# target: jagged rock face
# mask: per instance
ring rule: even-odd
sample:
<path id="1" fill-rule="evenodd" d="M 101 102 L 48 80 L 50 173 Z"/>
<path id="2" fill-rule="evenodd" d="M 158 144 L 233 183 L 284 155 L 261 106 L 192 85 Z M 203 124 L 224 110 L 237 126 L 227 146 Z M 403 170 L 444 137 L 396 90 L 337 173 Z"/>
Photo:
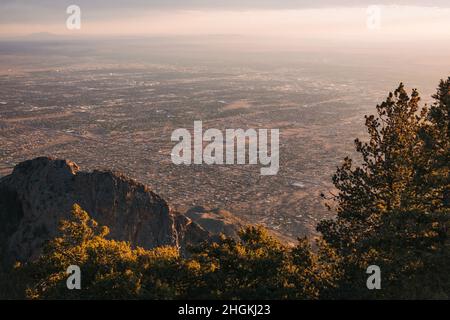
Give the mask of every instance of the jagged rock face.
<path id="1" fill-rule="evenodd" d="M 4 177 L 0 180 L 0 237 L 3 262 L 24 261 L 35 258 L 39 253 L 45 241 L 57 235 L 59 221 L 68 217 L 72 206 L 77 203 L 85 210 L 101 225 L 110 227 L 110 238 L 128 241 L 133 245 L 148 248 L 164 245 L 174 245 L 183 248 L 188 244 L 204 240 L 209 237 L 209 233 L 185 216 L 172 212 L 165 201 L 145 186 L 121 175 L 107 171 L 82 172 L 74 162 L 47 158 L 37 158 L 17 165 L 11 175 Z"/>

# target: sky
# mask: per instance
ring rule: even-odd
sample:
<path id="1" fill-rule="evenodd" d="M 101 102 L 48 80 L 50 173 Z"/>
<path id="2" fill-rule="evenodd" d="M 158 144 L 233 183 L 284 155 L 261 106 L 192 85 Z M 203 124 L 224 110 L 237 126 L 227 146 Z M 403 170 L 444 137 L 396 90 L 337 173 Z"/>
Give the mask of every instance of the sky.
<path id="1" fill-rule="evenodd" d="M 46 0 L 36 1 L 12 0 L 0 0 L 0 36 L 17 36 L 45 32 L 68 35 L 195 35 L 226 34 L 284 39 L 298 38 L 363 40 L 378 41 L 404 41 L 421 39 L 442 40 L 450 40 L 450 0 L 427 1 L 423 0 L 343 0 L 339 1 L 325 0 L 221 0 L 128 0 L 124 1 L 104 0 Z M 66 12 L 67 6 L 77 4 L 81 10 L 81 28 L 77 30 L 68 30 L 65 22 L 69 16 Z"/>

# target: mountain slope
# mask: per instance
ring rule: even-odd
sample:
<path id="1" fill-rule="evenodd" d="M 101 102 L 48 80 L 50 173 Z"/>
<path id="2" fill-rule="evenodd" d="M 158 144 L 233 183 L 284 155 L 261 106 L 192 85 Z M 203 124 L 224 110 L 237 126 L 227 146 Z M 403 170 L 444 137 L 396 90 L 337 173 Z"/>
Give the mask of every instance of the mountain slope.
<path id="1" fill-rule="evenodd" d="M 143 185 L 118 173 L 103 171 L 83 172 L 74 162 L 42 157 L 19 163 L 11 174 L 0 179 L 0 227 L 1 255 L 3 262 L 9 264 L 17 260 L 24 261 L 35 258 L 39 254 L 43 244 L 56 235 L 59 221 L 68 217 L 72 205 L 77 203 L 93 217 L 99 224 L 108 226 L 111 230 L 110 237 L 117 240 L 129 241 L 132 245 L 152 248 L 163 245 L 179 246 L 183 251 L 186 245 L 208 239 L 210 234 L 186 216 L 171 211 L 166 201 Z"/>

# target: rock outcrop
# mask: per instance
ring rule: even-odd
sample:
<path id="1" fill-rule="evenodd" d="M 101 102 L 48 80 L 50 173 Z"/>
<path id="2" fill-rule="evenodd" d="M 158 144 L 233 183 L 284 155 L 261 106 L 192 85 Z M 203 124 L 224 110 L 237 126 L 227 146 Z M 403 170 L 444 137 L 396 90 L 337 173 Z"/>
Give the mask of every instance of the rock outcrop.
<path id="1" fill-rule="evenodd" d="M 238 232 L 248 224 L 231 213 L 229 211 L 217 208 L 213 209 L 208 209 L 201 206 L 197 206 L 191 208 L 184 213 L 186 216 L 199 225 L 204 229 L 207 230 L 214 235 L 223 234 L 236 239 L 240 238 Z"/>
<path id="2" fill-rule="evenodd" d="M 174 245 L 183 249 L 188 244 L 206 240 L 210 234 L 186 216 L 171 211 L 168 205 L 162 198 L 151 191 L 144 185 L 117 173 L 105 171 L 82 172 L 76 164 L 70 161 L 41 157 L 18 164 L 10 175 L 3 177 L 0 181 L 0 251 L 4 263 L 32 259 L 38 255 L 44 243 L 57 234 L 59 221 L 68 217 L 73 204 L 77 203 L 102 225 L 110 227 L 110 238 L 128 241 L 133 245 L 148 248 L 164 245 Z"/>

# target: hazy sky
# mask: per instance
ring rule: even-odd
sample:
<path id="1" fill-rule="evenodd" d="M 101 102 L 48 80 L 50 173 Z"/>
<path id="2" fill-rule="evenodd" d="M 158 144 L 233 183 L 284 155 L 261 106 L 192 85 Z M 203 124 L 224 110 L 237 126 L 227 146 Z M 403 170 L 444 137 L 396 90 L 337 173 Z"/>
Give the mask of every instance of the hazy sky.
<path id="1" fill-rule="evenodd" d="M 416 40 L 420 38 L 443 40 L 450 40 L 450 0 L 399 0 L 395 1 L 383 0 L 343 0 L 339 1 L 327 0 L 306 1 L 302 0 L 174 0 L 130 0 L 124 1 L 102 0 L 46 0 L 36 1 L 12 0 L 0 0 L 0 35 L 4 36 L 46 32 L 61 34 L 94 35 L 183 35 L 232 34 L 281 38 L 352 39 L 393 40 Z M 81 8 L 81 30 L 73 31 L 67 30 L 65 22 L 67 18 L 66 8 L 73 3 Z M 367 11 L 369 5 L 378 4 L 380 16 L 378 27 L 372 28 L 369 20 L 373 15 L 373 11 Z"/>

